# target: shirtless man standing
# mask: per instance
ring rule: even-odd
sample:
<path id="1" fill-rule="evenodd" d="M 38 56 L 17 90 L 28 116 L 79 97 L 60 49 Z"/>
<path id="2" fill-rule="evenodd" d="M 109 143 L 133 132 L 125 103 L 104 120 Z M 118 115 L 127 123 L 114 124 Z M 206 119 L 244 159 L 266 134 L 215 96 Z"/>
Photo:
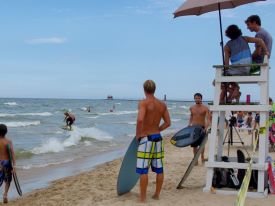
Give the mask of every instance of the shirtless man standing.
<path id="1" fill-rule="evenodd" d="M 203 127 L 205 130 L 206 133 L 208 126 L 209 126 L 211 121 L 211 116 L 208 107 L 202 104 L 202 96 L 200 93 L 196 93 L 194 96 L 195 103 L 196 104 L 191 107 L 190 108 L 190 113 L 191 113 L 189 121 L 189 126 L 195 125 L 199 125 Z M 201 138 L 190 146 L 193 147 L 193 150 L 194 156 L 198 150 L 198 147 L 201 143 L 203 139 L 204 138 Z M 205 160 L 204 153 L 204 149 L 201 154 L 201 159 L 202 163 L 204 163 L 206 159 Z M 206 120 L 207 117 L 207 122 Z"/>
<path id="2" fill-rule="evenodd" d="M 169 113 L 165 104 L 156 98 L 155 98 L 154 94 L 156 87 L 155 83 L 151 80 L 147 80 L 143 85 L 146 98 L 140 101 L 138 107 L 138 112 L 136 128 L 136 137 L 139 142 L 139 145 L 137 155 L 137 166 L 136 171 L 140 176 L 140 201 L 145 202 L 146 198 L 146 194 L 148 182 L 148 170 L 151 165 L 152 171 L 156 173 L 156 189 L 152 199 L 159 199 L 159 197 L 163 182 L 164 179 L 163 168 L 164 149 L 162 139 L 160 132 L 164 130 L 170 126 L 170 118 Z M 159 124 L 163 118 L 163 122 L 161 125 Z"/>

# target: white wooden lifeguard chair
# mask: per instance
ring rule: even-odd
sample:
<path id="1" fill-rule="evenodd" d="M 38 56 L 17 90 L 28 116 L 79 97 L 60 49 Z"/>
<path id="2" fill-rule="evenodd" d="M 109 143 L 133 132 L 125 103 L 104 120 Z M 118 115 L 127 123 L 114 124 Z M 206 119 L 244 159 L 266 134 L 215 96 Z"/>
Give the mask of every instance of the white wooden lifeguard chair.
<path id="1" fill-rule="evenodd" d="M 236 158 L 230 158 L 230 162 L 222 162 L 221 158 L 223 154 L 224 127 L 225 119 L 225 111 L 256 111 L 260 112 L 260 127 L 265 127 L 269 117 L 269 68 L 268 59 L 266 56 L 263 64 L 259 64 L 260 68 L 260 74 L 255 76 L 223 76 L 223 65 L 218 65 L 212 66 L 216 69 L 215 80 L 215 95 L 213 105 L 209 107 L 212 112 L 212 123 L 211 132 L 209 136 L 209 148 L 208 161 L 205 165 L 207 169 L 205 192 L 210 192 L 212 188 L 212 181 L 214 172 L 214 168 L 223 168 L 248 169 L 248 163 L 238 163 Z M 221 82 L 236 82 L 240 84 L 258 84 L 260 87 L 260 101 L 258 105 L 219 105 L 220 98 L 221 86 Z M 258 183 L 256 192 L 248 192 L 247 195 L 253 197 L 264 197 L 268 193 L 265 191 L 266 183 L 266 175 L 267 167 L 266 158 L 268 155 L 268 128 L 266 128 L 265 134 L 260 134 L 259 139 L 259 149 L 257 158 L 253 159 L 256 163 L 252 164 L 252 169 L 258 171 Z M 231 190 L 215 189 L 215 194 L 237 194 L 238 190 Z M 232 65 L 229 67 L 238 67 L 237 65 Z M 250 65 L 239 65 L 239 67 L 243 66 L 252 66 Z"/>

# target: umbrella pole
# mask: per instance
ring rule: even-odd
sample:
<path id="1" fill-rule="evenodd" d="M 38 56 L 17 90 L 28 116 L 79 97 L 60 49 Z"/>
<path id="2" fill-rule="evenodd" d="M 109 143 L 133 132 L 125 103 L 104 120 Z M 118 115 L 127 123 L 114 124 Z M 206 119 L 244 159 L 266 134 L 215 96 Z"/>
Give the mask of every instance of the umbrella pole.
<path id="1" fill-rule="evenodd" d="M 222 27 L 221 12 L 220 3 L 218 3 L 219 18 L 220 30 L 221 41 L 220 44 L 222 51 L 222 55 L 223 65 L 225 65 L 224 53 L 224 49 L 223 34 Z M 225 103 L 227 103 L 227 83 L 225 83 Z M 223 73 L 224 77 L 226 75 L 225 72 L 225 66 L 223 69 Z"/>
<path id="2" fill-rule="evenodd" d="M 219 17 L 220 31 L 221 40 L 220 45 L 222 49 L 222 54 L 223 66 L 225 64 L 224 53 L 224 44 L 223 39 L 222 24 L 221 17 L 221 13 L 220 2 L 218 5 Z"/>

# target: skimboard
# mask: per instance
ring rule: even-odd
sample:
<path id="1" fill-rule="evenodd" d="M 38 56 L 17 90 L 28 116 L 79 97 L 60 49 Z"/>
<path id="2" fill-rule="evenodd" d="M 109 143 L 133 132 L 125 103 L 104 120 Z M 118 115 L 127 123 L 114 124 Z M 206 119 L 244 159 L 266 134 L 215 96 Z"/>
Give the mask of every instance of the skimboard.
<path id="1" fill-rule="evenodd" d="M 63 126 L 60 128 L 64 129 L 62 130 L 73 131 L 73 127 L 71 127 L 71 130 L 69 126 Z"/>
<path id="2" fill-rule="evenodd" d="M 198 160 L 200 155 L 205 147 L 208 137 L 208 131 L 204 138 L 202 142 L 199 146 L 199 148 L 191 162 L 188 167 L 188 168 L 185 173 L 178 185 L 177 188 L 178 189 L 183 189 L 183 186 L 182 185 L 185 181 L 191 172 L 193 168 Z"/>
<path id="3" fill-rule="evenodd" d="M 16 189 L 19 195 L 22 196 L 22 191 L 17 177 L 16 172 L 13 172 L 12 175 L 13 175 L 13 179 L 15 184 Z M 12 154 L 11 149 L 9 144 L 8 143 L 7 148 L 9 156 L 9 160 L 13 168 Z"/>
<path id="4" fill-rule="evenodd" d="M 117 193 L 119 196 L 124 194 L 130 192 L 131 190 L 136 184 L 139 179 L 140 175 L 136 173 L 137 151 L 139 143 L 138 142 L 136 138 L 134 138 L 130 144 L 124 157 L 122 162 L 117 181 Z"/>
<path id="5" fill-rule="evenodd" d="M 170 142 L 175 146 L 180 147 L 184 147 L 188 146 L 192 144 L 198 140 L 199 140 L 202 135 L 205 135 L 204 130 L 201 126 L 197 125 L 192 126 L 186 127 L 177 132 L 171 139 Z"/>

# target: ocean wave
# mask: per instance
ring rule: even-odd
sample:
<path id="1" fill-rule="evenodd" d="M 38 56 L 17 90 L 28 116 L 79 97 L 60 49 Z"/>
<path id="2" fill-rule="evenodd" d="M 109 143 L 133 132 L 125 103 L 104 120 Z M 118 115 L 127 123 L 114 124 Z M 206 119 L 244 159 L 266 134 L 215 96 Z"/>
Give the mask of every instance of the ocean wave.
<path id="1" fill-rule="evenodd" d="M 181 121 L 181 119 L 171 119 L 172 122 L 176 122 Z"/>
<path id="2" fill-rule="evenodd" d="M 189 106 L 181 105 L 183 106 L 179 106 L 179 108 L 188 109 L 189 109 Z"/>
<path id="3" fill-rule="evenodd" d="M 12 106 L 16 106 L 19 105 L 15 102 L 7 102 L 5 103 L 3 104 L 5 105 Z"/>
<path id="4" fill-rule="evenodd" d="M 52 116 L 53 114 L 49 112 L 42 112 L 40 113 L 22 113 L 12 114 L 4 113 L 0 113 L 0 117 L 8 117 L 23 116 Z"/>
<path id="5" fill-rule="evenodd" d="M 55 111 L 55 113 L 61 113 L 59 112 L 63 113 L 68 112 L 72 112 L 72 109 L 66 109 L 65 108 Z"/>
<path id="6" fill-rule="evenodd" d="M 89 141 L 84 141 L 85 146 L 90 146 L 91 144 L 91 142 Z"/>
<path id="7" fill-rule="evenodd" d="M 52 153 L 56 153 L 64 151 L 67 147 L 73 146 L 78 144 L 84 139 L 87 141 L 89 138 L 90 140 L 94 139 L 98 141 L 108 141 L 114 138 L 107 133 L 96 128 L 82 128 L 74 127 L 73 131 L 68 132 L 68 138 L 62 141 L 57 139 L 58 138 L 51 138 L 44 142 L 42 145 L 31 150 L 32 153 L 37 154 Z"/>
<path id="8" fill-rule="evenodd" d="M 35 154 L 54 153 L 57 153 L 63 151 L 64 151 L 65 148 L 61 141 L 57 140 L 59 139 L 53 138 L 51 138 L 49 139 L 43 143 L 40 147 L 37 147 L 31 150 L 32 153 Z"/>
<path id="9" fill-rule="evenodd" d="M 69 138 L 64 141 L 64 143 L 65 147 L 74 146 L 72 145 L 77 145 L 78 142 L 80 142 L 82 137 L 88 138 L 95 139 L 99 141 L 107 141 L 112 139 L 114 138 L 107 133 L 98 129 L 93 127 L 91 128 L 80 128 L 74 127 L 74 129 L 70 134 Z"/>
<path id="10" fill-rule="evenodd" d="M 90 116 L 85 118 L 94 119 L 95 119 L 99 117 L 100 116 Z"/>
<path id="11" fill-rule="evenodd" d="M 34 154 L 32 152 L 20 149 L 19 150 L 15 150 L 15 153 L 16 159 L 27 159 L 31 158 Z"/>
<path id="12" fill-rule="evenodd" d="M 127 122 L 127 124 L 132 125 L 136 125 L 136 121 L 129 121 L 131 122 Z"/>
<path id="13" fill-rule="evenodd" d="M 185 115 L 189 116 L 191 114 L 188 110 L 188 112 L 180 111 L 175 111 L 177 112 L 172 112 L 173 115 Z"/>
<path id="14" fill-rule="evenodd" d="M 35 126 L 40 125 L 40 121 L 28 121 L 24 122 L 5 122 L 4 124 L 8 127 L 20 127 Z"/>
<path id="15" fill-rule="evenodd" d="M 47 163 L 43 164 L 33 165 L 34 164 L 19 166 L 17 164 L 17 168 L 27 170 L 34 168 L 42 168 L 44 167 L 57 165 L 66 163 L 70 162 L 74 160 L 73 158 L 69 158 L 71 159 L 67 159 L 63 161 L 51 163 Z"/>
<path id="16" fill-rule="evenodd" d="M 108 115 L 125 115 L 132 114 L 136 114 L 139 112 L 136 110 L 134 111 L 117 111 L 105 113 L 99 113 L 97 114 L 103 116 Z"/>
<path id="17" fill-rule="evenodd" d="M 129 121 L 127 122 L 116 122 L 113 124 L 125 124 L 132 125 L 136 125 L 136 121 Z"/>

